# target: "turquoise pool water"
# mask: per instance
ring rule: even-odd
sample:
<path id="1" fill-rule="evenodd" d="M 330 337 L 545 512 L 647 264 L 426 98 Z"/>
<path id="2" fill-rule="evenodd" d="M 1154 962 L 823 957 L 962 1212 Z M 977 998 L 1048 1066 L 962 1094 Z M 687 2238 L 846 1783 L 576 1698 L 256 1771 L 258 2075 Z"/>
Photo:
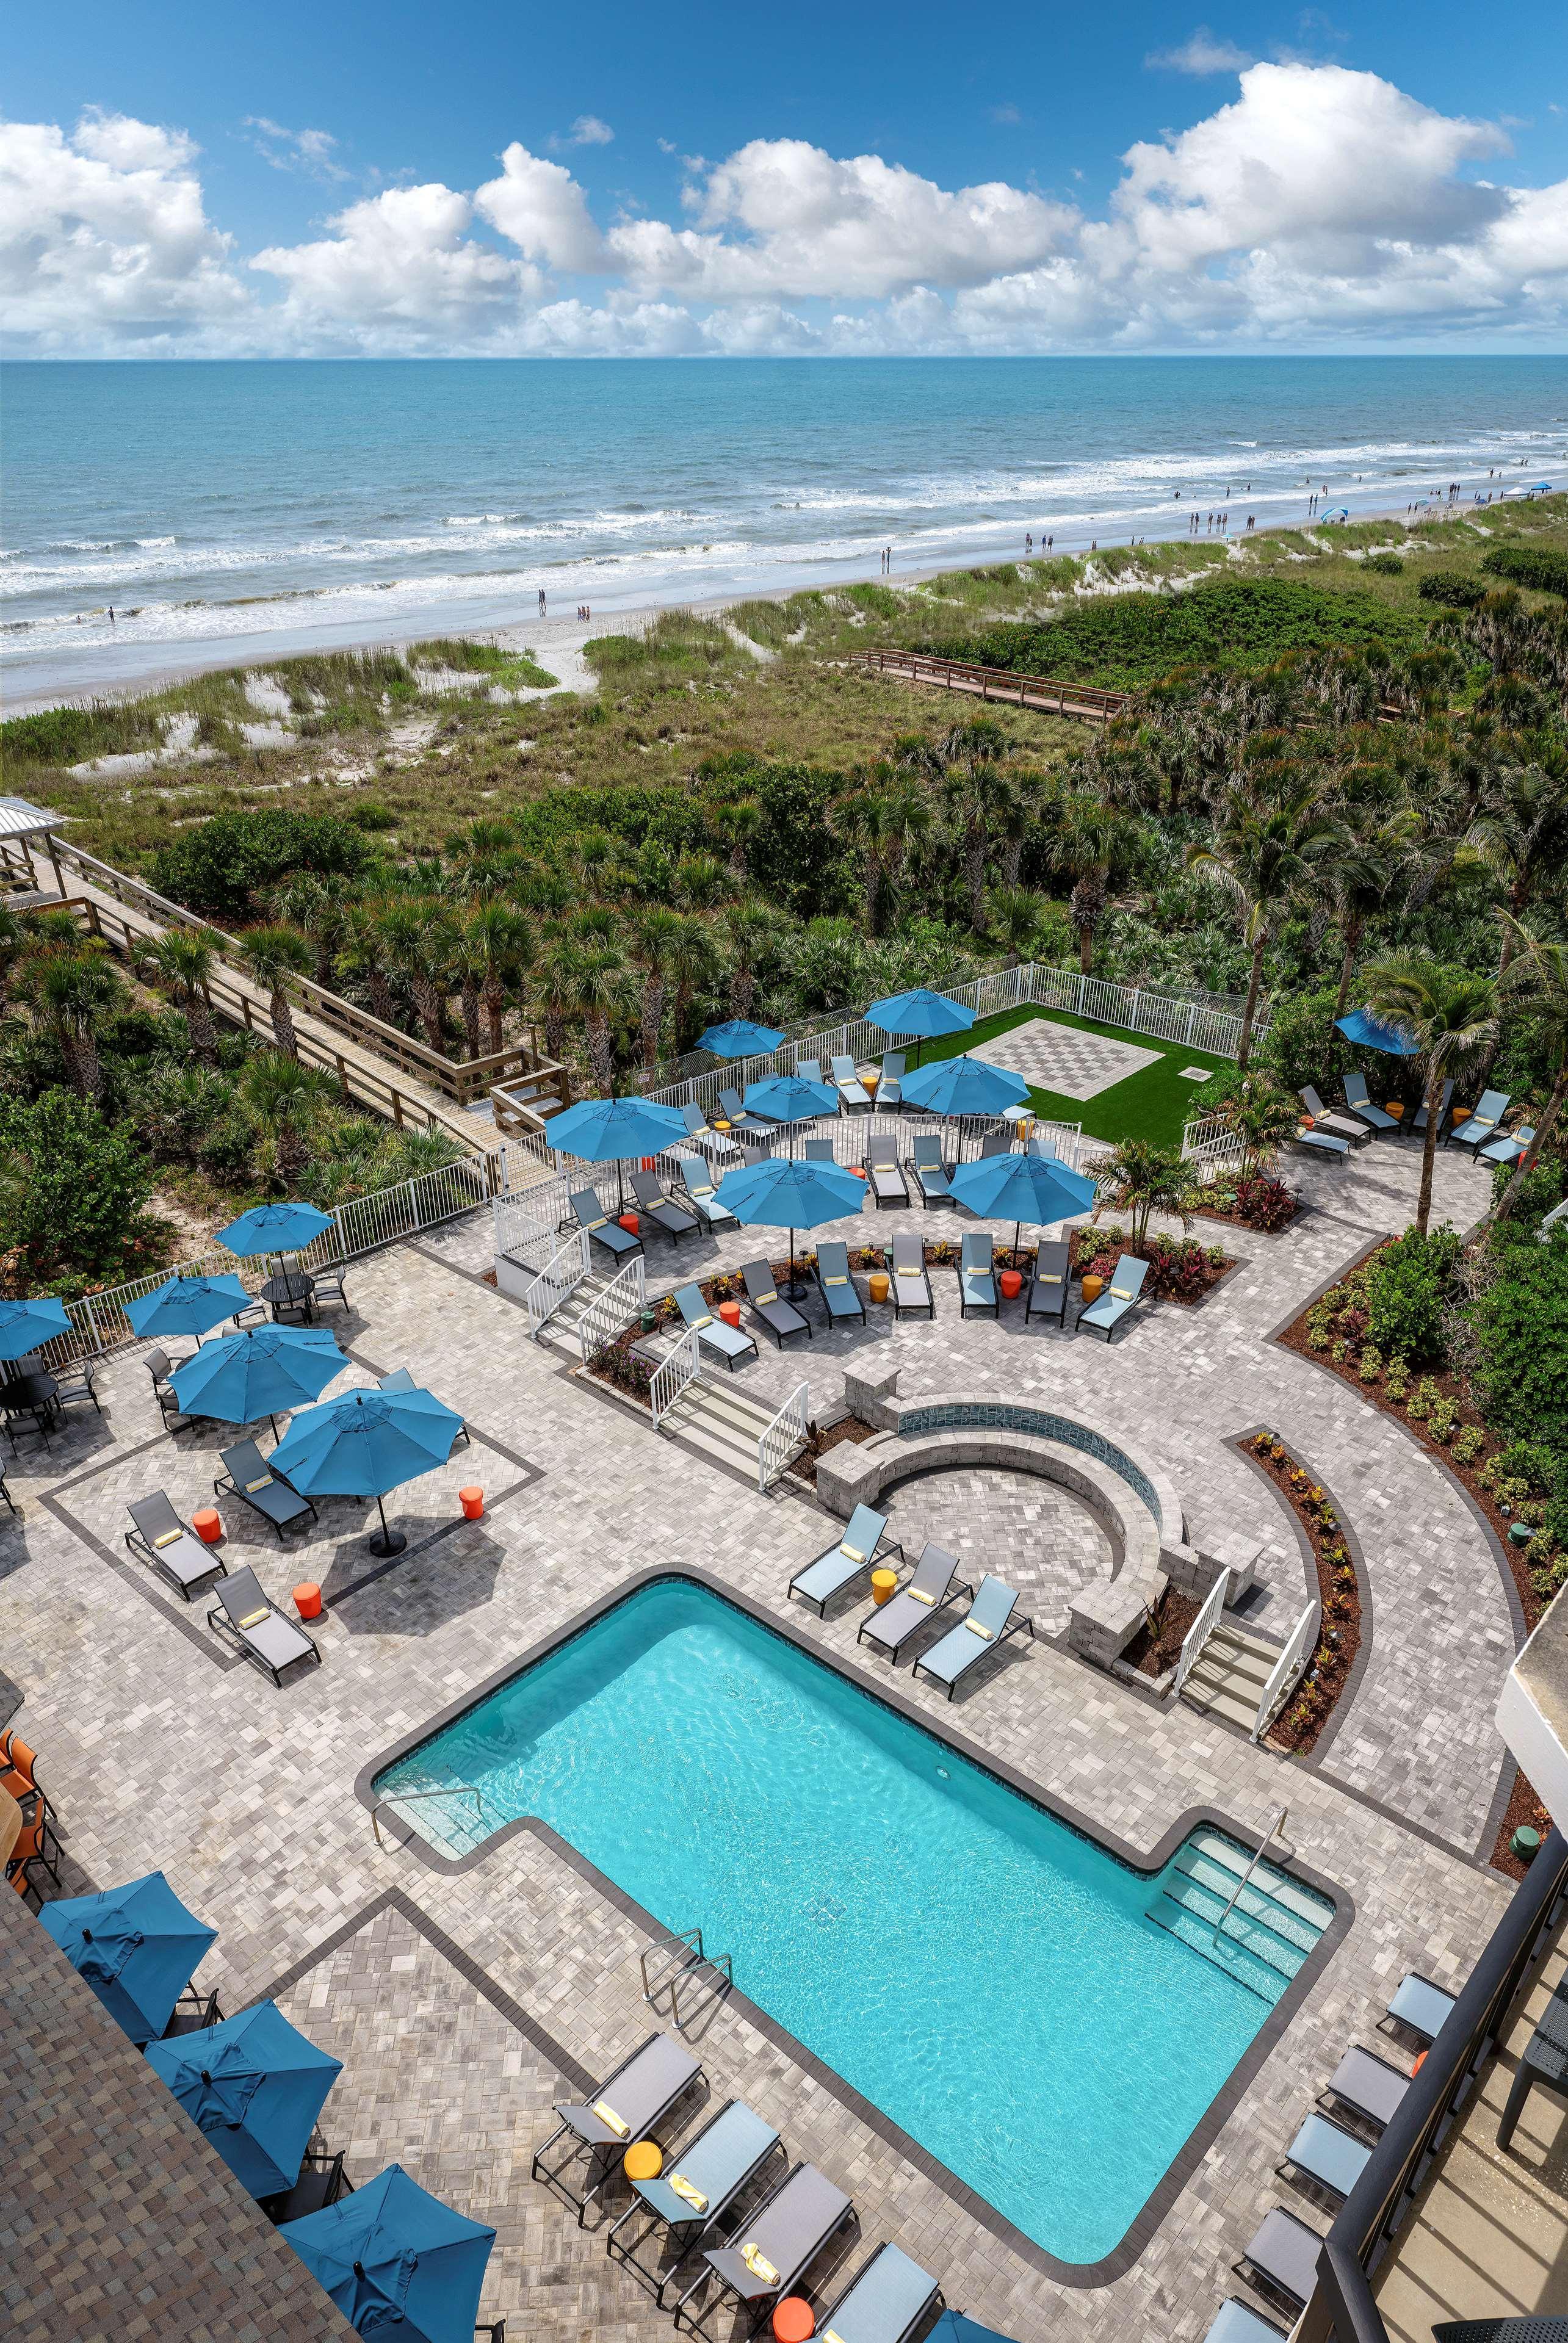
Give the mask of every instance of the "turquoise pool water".
<path id="1" fill-rule="evenodd" d="M 430 1799 L 407 1810 L 418 1827 L 456 1854 L 520 1815 L 537 1815 L 667 1926 L 701 1926 L 709 1949 L 732 1952 L 738 1986 L 1030 2237 L 1066 2262 L 1096 2261 L 1117 2244 L 1267 2016 L 1271 2004 L 1145 1916 L 1164 1879 L 1137 1874 L 778 1636 L 691 1583 L 667 1579 L 636 1594 L 380 1775 L 377 1795 L 471 1782 L 485 1799 L 483 1824 L 464 1798 Z"/>

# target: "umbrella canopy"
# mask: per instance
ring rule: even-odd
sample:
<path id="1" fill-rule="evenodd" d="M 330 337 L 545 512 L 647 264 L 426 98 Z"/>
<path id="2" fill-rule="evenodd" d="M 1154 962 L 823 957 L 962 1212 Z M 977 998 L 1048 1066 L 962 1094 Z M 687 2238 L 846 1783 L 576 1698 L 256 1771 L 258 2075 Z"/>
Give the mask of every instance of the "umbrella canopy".
<path id="1" fill-rule="evenodd" d="M 334 1224 L 331 1216 L 305 1202 L 290 1201 L 258 1206 L 244 1213 L 218 1233 L 218 1241 L 237 1256 L 246 1258 L 278 1252 L 299 1251 Z"/>
<path id="2" fill-rule="evenodd" d="M 915 988 L 870 1004 L 865 1018 L 883 1031 L 929 1038 L 970 1029 L 975 1021 L 974 1014 L 946 996 L 927 988 Z"/>
<path id="3" fill-rule="evenodd" d="M 1010 2339 L 954 2310 L 945 2311 L 930 2332 L 926 2343 L 1009 2343 Z"/>
<path id="4" fill-rule="evenodd" d="M 1420 1055 L 1420 1045 L 1407 1031 L 1376 1017 L 1369 1010 L 1362 1009 L 1336 1021 L 1336 1030 L 1351 1043 L 1402 1058 Z"/>
<path id="5" fill-rule="evenodd" d="M 268 1462 L 303 1494 L 341 1494 L 376 1497 L 381 1517 L 380 1538 L 372 1541 L 372 1551 L 388 1555 L 404 1550 L 403 1534 L 387 1531 L 381 1500 L 387 1492 L 447 1461 L 463 1419 L 421 1387 L 393 1393 L 355 1390 L 298 1413 Z"/>
<path id="6" fill-rule="evenodd" d="M 199 1335 L 251 1303 L 252 1298 L 236 1274 L 184 1278 L 174 1274 L 151 1292 L 125 1304 L 125 1315 L 137 1336 Z"/>
<path id="7" fill-rule="evenodd" d="M 141 2046 L 162 2035 L 178 1998 L 218 1933 L 194 1917 L 159 1871 L 126 1885 L 86 1896 L 45 1903 L 37 1917 L 131 2040 Z"/>
<path id="8" fill-rule="evenodd" d="M 0 1361 L 13 1360 L 25 1355 L 53 1338 L 75 1331 L 63 1303 L 53 1296 L 28 1300 L 0 1302 Z"/>
<path id="9" fill-rule="evenodd" d="M 1024 1219 L 1038 1224 L 1051 1223 L 1092 1208 L 1096 1192 L 1095 1182 L 1075 1172 L 1060 1161 L 1036 1155 L 1009 1153 L 959 1165 L 950 1176 L 950 1190 L 956 1202 L 978 1214 L 1004 1219 L 1010 1212 L 1015 1220 L 1015 1252 Z"/>
<path id="10" fill-rule="evenodd" d="M 795 1292 L 794 1233 L 862 1212 L 868 1183 L 835 1163 L 775 1157 L 732 1171 L 721 1178 L 717 1193 L 742 1224 L 785 1228 L 790 1232 L 790 1291 Z"/>
<path id="11" fill-rule="evenodd" d="M 747 1087 L 743 1101 L 747 1110 L 782 1122 L 793 1122 L 826 1113 L 837 1113 L 839 1100 L 837 1091 L 824 1083 L 815 1082 L 795 1074 L 769 1078 Z"/>
<path id="12" fill-rule="evenodd" d="M 1019 1075 L 963 1053 L 920 1070 L 907 1078 L 902 1088 L 905 1103 L 946 1116 L 997 1115 L 1010 1105 L 1023 1101 L 1029 1095 L 1028 1084 Z"/>
<path id="13" fill-rule="evenodd" d="M 180 1412 L 242 1424 L 314 1401 L 348 1363 L 332 1332 L 325 1329 L 268 1324 L 248 1328 L 202 1348 L 173 1373 L 172 1383 Z"/>
<path id="14" fill-rule="evenodd" d="M 728 1060 L 767 1053 L 777 1048 L 784 1039 L 784 1032 L 741 1019 L 734 1019 L 708 1028 L 699 1035 L 696 1047 Z"/>
<path id="15" fill-rule="evenodd" d="M 270 2001 L 265 2001 L 216 2026 L 147 2046 L 147 2061 L 252 2197 L 266 2197 L 294 2187 L 318 2114 L 343 2064 L 314 2046 Z"/>
<path id="16" fill-rule="evenodd" d="M 396 2163 L 337 2204 L 283 2226 L 279 2230 L 358 2334 L 395 2336 L 400 2343 L 471 2343 L 486 2269 L 496 2232 L 460 2216 L 422 2188 Z"/>
<path id="17" fill-rule="evenodd" d="M 623 1161 L 657 1152 L 688 1135 L 683 1120 L 674 1110 L 636 1095 L 613 1099 L 581 1101 L 549 1120 L 548 1137 L 550 1147 L 587 1161 Z"/>

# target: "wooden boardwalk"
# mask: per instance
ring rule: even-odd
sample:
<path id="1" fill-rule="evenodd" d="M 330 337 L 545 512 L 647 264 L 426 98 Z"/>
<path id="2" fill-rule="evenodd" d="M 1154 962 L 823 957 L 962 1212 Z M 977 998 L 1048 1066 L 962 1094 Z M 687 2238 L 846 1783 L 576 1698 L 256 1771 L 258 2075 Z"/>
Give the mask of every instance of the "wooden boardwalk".
<path id="1" fill-rule="evenodd" d="M 1074 719 L 1104 725 L 1123 709 L 1131 694 L 1041 678 L 919 653 L 892 650 L 869 650 L 852 654 L 855 665 L 909 682 L 964 693 L 982 699 L 1015 705 Z"/>

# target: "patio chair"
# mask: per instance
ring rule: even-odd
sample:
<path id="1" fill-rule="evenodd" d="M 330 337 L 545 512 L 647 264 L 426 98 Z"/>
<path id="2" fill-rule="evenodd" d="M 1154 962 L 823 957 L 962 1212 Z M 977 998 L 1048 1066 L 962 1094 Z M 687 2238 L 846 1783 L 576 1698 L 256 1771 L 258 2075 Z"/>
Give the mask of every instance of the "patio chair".
<path id="1" fill-rule="evenodd" d="M 674 1298 L 686 1328 L 699 1332 L 699 1349 L 709 1348 L 723 1358 L 731 1373 L 738 1360 L 749 1354 L 754 1359 L 759 1356 L 755 1338 L 712 1314 L 695 1282 L 675 1290 Z"/>
<path id="2" fill-rule="evenodd" d="M 330 2151 L 318 2133 L 303 2155 L 297 2177 L 292 2187 L 275 2196 L 257 2200 L 260 2210 L 276 2227 L 328 2207 L 353 2191 L 344 2168 L 345 2151 Z"/>
<path id="3" fill-rule="evenodd" d="M 755 1116 L 746 1109 L 738 1091 L 732 1086 L 719 1090 L 719 1098 L 722 1114 L 715 1120 L 715 1128 L 726 1134 L 748 1132 L 760 1139 L 774 1136 L 780 1126 L 772 1119 Z"/>
<path id="4" fill-rule="evenodd" d="M 1350 1114 L 1369 1125 L 1373 1131 L 1398 1131 L 1402 1128 L 1400 1119 L 1390 1114 L 1371 1100 L 1364 1074 L 1352 1071 L 1345 1076 L 1343 1085 L 1346 1105 Z"/>
<path id="5" fill-rule="evenodd" d="M 962 1237 L 959 1277 L 961 1317 L 966 1318 L 971 1307 L 1000 1317 L 1000 1297 L 992 1269 L 992 1240 L 990 1232 L 970 1232 Z"/>
<path id="6" fill-rule="evenodd" d="M 779 1296 L 772 1272 L 766 1262 L 759 1261 L 742 1264 L 741 1272 L 751 1308 L 772 1335 L 780 1350 L 789 1335 L 804 1332 L 809 1341 L 813 1339 L 811 1325 L 803 1312 Z"/>
<path id="7" fill-rule="evenodd" d="M 1297 1092 L 1316 1130 L 1336 1136 L 1350 1145 L 1358 1146 L 1367 1142 L 1372 1135 L 1368 1124 L 1351 1116 L 1333 1113 L 1325 1107 L 1315 1089 L 1308 1084 Z"/>
<path id="8" fill-rule="evenodd" d="M 1455 1084 L 1452 1078 L 1443 1082 L 1438 1111 L 1440 1133 L 1448 1118 Z M 1428 1124 L 1428 1110 L 1423 1098 L 1411 1126 L 1413 1131 L 1424 1133 Z"/>
<path id="9" fill-rule="evenodd" d="M 1026 1298 L 1026 1324 L 1034 1313 L 1054 1318 L 1065 1326 L 1070 1269 L 1070 1243 L 1066 1241 L 1041 1242 L 1036 1248 L 1034 1270 Z"/>
<path id="10" fill-rule="evenodd" d="M 1351 1150 L 1351 1142 L 1332 1133 L 1316 1129 L 1309 1130 L 1302 1126 L 1292 1134 L 1291 1143 L 1342 1161 L 1347 1160 Z"/>
<path id="11" fill-rule="evenodd" d="M 1091 1327 L 1104 1332 L 1108 1345 L 1116 1324 L 1133 1310 L 1141 1293 L 1150 1264 L 1144 1260 L 1123 1252 L 1113 1268 L 1106 1290 L 1087 1309 L 1081 1312 L 1077 1322 L 1078 1328 Z"/>
<path id="12" fill-rule="evenodd" d="M 684 2323 L 695 2333 L 703 2333 L 702 2318 L 732 2297 L 746 2320 L 745 2332 L 755 2335 L 777 2303 L 795 2292 L 799 2280 L 854 2213 L 852 2199 L 811 2165 L 797 2165 L 735 2233 L 735 2241 L 723 2247 L 704 2249 L 701 2270 L 675 2306 L 674 2321 L 678 2333 Z M 711 2284 L 714 2298 L 697 2312 L 690 2308 L 694 2296 L 708 2294 Z"/>
<path id="13" fill-rule="evenodd" d="M 84 1399 L 89 1401 L 96 1413 L 102 1415 L 102 1409 L 96 1398 L 92 1361 L 85 1359 L 50 1370 L 55 1383 L 55 1405 L 61 1411 L 73 1402 Z"/>
<path id="14" fill-rule="evenodd" d="M 329 1302 L 346 1311 L 349 1309 L 346 1291 L 346 1266 L 338 1262 L 311 1272 L 311 1302 L 316 1310 Z"/>
<path id="15" fill-rule="evenodd" d="M 916 1233 L 895 1233 L 892 1242 L 892 1273 L 890 1286 L 897 1320 L 907 1312 L 923 1312 L 934 1321 L 934 1301 L 924 1262 L 924 1242 Z"/>
<path id="16" fill-rule="evenodd" d="M 1271 2210 L 1233 2268 L 1237 2273 L 1267 2293 L 1277 2294 L 1290 2305 L 1293 2315 L 1299 2316 L 1314 2291 L 1319 2258 L 1323 2241 L 1322 2235 L 1282 2207 Z"/>
<path id="17" fill-rule="evenodd" d="M 214 1549 L 199 1541 L 176 1513 L 166 1493 L 160 1489 L 127 1505 L 135 1528 L 124 1534 L 126 1549 L 149 1563 L 187 1602 L 224 1575 L 226 1564 Z"/>
<path id="18" fill-rule="evenodd" d="M 555 2111 L 562 2121 L 532 2157 L 531 2177 L 555 2190 L 576 2210 L 579 2227 L 584 2226 L 588 2206 L 602 2190 L 627 2147 L 655 2131 L 702 2075 L 701 2064 L 684 2045 L 661 2033 L 655 2033 L 606 2077 L 588 2103 L 557 2103 Z M 563 2178 L 568 2166 L 586 2158 L 588 2178 L 579 2194 Z M 568 2147 L 553 2169 L 545 2161 L 551 2148 L 564 2137 Z"/>
<path id="19" fill-rule="evenodd" d="M 940 2284 L 890 2241 L 883 2242 L 818 2323 L 818 2333 L 851 2335 L 857 2343 L 906 2343 L 940 2296 Z"/>
<path id="20" fill-rule="evenodd" d="M 1013 1131 L 1010 1129 L 988 1133 L 981 1141 L 978 1160 L 984 1161 L 1013 1152 Z"/>
<path id="21" fill-rule="evenodd" d="M 864 1162 L 873 1199 L 879 1205 L 894 1204 L 907 1207 L 910 1201 L 908 1186 L 899 1164 L 897 1140 L 890 1134 L 869 1140 L 864 1151 Z"/>
<path id="22" fill-rule="evenodd" d="M 913 1664 L 916 1677 L 923 1671 L 945 1686 L 949 1701 L 969 1669 L 1014 1634 L 1027 1632 L 1031 1641 L 1036 1640 L 1032 1619 L 1017 1612 L 1018 1594 L 997 1577 L 985 1574 L 965 1617 Z"/>
<path id="23" fill-rule="evenodd" d="M 405 1366 L 380 1378 L 377 1387 L 382 1392 L 394 1393 L 411 1391 L 420 1388 L 411 1371 Z M 454 1448 L 460 1441 L 466 1447 L 471 1445 L 471 1437 L 467 1423 L 463 1422 L 454 1438 Z"/>
<path id="24" fill-rule="evenodd" d="M 1414 1972 L 1406 1974 L 1388 2005 L 1382 2026 L 1390 2022 L 1411 2032 L 1427 2045 L 1434 2043 L 1454 2006 L 1457 1997 Z"/>
<path id="25" fill-rule="evenodd" d="M 611 2227 L 606 2238 L 607 2254 L 648 2285 L 660 2310 L 670 2307 L 665 2298 L 686 2258 L 714 2231 L 732 2204 L 781 2146 L 779 2135 L 744 2102 L 730 2098 L 684 2147 L 669 2157 L 668 2168 L 653 2178 L 633 2182 L 634 2201 Z M 638 2261 L 638 2249 L 657 2235 L 659 2239 L 651 2268 Z"/>
<path id="26" fill-rule="evenodd" d="M 0 1459 L 0 1496 L 13 1515 L 20 1519 L 20 1511 L 9 1489 L 6 1474 L 6 1466 L 4 1459 Z"/>
<path id="27" fill-rule="evenodd" d="M 680 1111 L 689 1138 L 706 1153 L 710 1151 L 721 1153 L 735 1152 L 736 1143 L 726 1132 L 715 1130 L 707 1121 L 700 1108 L 693 1101 L 689 1101 Z"/>
<path id="28" fill-rule="evenodd" d="M 1521 1125 L 1512 1133 L 1497 1139 L 1477 1149 L 1477 1159 L 1493 1165 L 1510 1166 L 1515 1164 L 1534 1142 L 1536 1134 L 1534 1126 Z"/>
<path id="29" fill-rule="evenodd" d="M 243 1653 L 268 1674 L 280 1689 L 285 1670 L 308 1658 L 320 1664 L 320 1648 L 304 1628 L 272 1604 L 249 1567 L 232 1572 L 215 1587 L 219 1606 L 207 1614 L 209 1625 L 237 1642 Z"/>
<path id="30" fill-rule="evenodd" d="M 806 1161 L 832 1162 L 836 1160 L 833 1141 L 829 1138 L 811 1137 L 801 1141 L 801 1159 Z"/>
<path id="31" fill-rule="evenodd" d="M 571 1193 L 569 1202 L 579 1226 L 587 1231 L 593 1242 L 603 1246 L 618 1262 L 624 1262 L 644 1252 L 640 1238 L 621 1227 L 618 1219 L 605 1212 L 596 1192 L 590 1189 Z"/>
<path id="32" fill-rule="evenodd" d="M 961 1594 L 972 1595 L 973 1588 L 956 1575 L 960 1565 L 955 1556 L 928 1540 L 908 1584 L 860 1623 L 856 1642 L 868 1641 L 884 1650 L 896 1665 L 903 1644 L 922 1627 L 931 1624 Z"/>
<path id="33" fill-rule="evenodd" d="M 1348 2197 L 1365 2168 L 1373 2149 L 1321 2114 L 1307 2116 L 1275 2171 L 1282 2178 L 1302 2174 L 1316 2186 L 1341 2203 Z"/>
<path id="34" fill-rule="evenodd" d="M 698 1158 L 683 1159 L 681 1169 L 682 1182 L 688 1199 L 698 1216 L 709 1232 L 730 1225 L 739 1226 L 735 1214 L 720 1199 L 704 1164 Z"/>
<path id="35" fill-rule="evenodd" d="M 834 1056 L 829 1061 L 831 1081 L 838 1091 L 840 1112 L 870 1112 L 871 1098 L 859 1080 L 852 1055 Z"/>
<path id="36" fill-rule="evenodd" d="M 1510 1094 L 1488 1089 L 1471 1117 L 1449 1132 L 1449 1142 L 1477 1151 L 1496 1137 L 1499 1126 L 1510 1102 Z"/>
<path id="37" fill-rule="evenodd" d="M 1272 2322 L 1262 2318 L 1233 2296 L 1222 2303 L 1206 2333 L 1203 2343 L 1278 2343 L 1286 2332 Z"/>
<path id="38" fill-rule="evenodd" d="M 219 1452 L 226 1474 L 214 1483 L 214 1494 L 232 1493 L 266 1520 L 281 1536 L 287 1527 L 305 1519 L 317 1520 L 317 1510 L 310 1499 L 294 1489 L 287 1479 L 270 1471 L 255 1440 L 245 1440 Z"/>
<path id="39" fill-rule="evenodd" d="M 172 1375 L 177 1366 L 188 1363 L 188 1359 L 176 1362 L 162 1348 L 154 1346 L 145 1353 L 144 1362 L 148 1371 L 165 1426 L 172 1435 L 208 1419 L 186 1414 L 181 1410 L 172 1384 Z"/>
<path id="40" fill-rule="evenodd" d="M 788 1584 L 787 1595 L 798 1594 L 823 1618 L 829 1600 L 877 1564 L 885 1553 L 897 1553 L 903 1559 L 902 1544 L 888 1536 L 886 1516 L 861 1503 L 855 1508 L 839 1541 L 797 1572 Z"/>
<path id="41" fill-rule="evenodd" d="M 885 1052 L 880 1062 L 880 1076 L 876 1093 L 876 1104 L 880 1109 L 900 1109 L 902 1104 L 902 1081 L 905 1071 L 906 1053 L 900 1051 Z"/>
<path id="42" fill-rule="evenodd" d="M 928 1208 L 934 1202 L 951 1202 L 950 1188 L 943 1156 L 941 1134 L 933 1132 L 917 1137 L 913 1143 L 910 1164 L 921 1194 L 922 1205 Z"/>
<path id="43" fill-rule="evenodd" d="M 830 1324 L 857 1318 L 862 1325 L 866 1322 L 865 1306 L 850 1273 L 847 1244 L 835 1241 L 818 1244 L 815 1275 Z"/>
<path id="44" fill-rule="evenodd" d="M 1409 2088 L 1411 2077 L 1359 2046 L 1347 2051 L 1319 2098 L 1328 2100 L 1382 2130 L 1397 2111 Z"/>
<path id="45" fill-rule="evenodd" d="M 699 1225 L 697 1216 L 677 1205 L 665 1194 L 656 1172 L 633 1174 L 630 1184 L 640 1213 L 646 1213 L 650 1221 L 677 1246 L 684 1236 L 697 1232 Z"/>

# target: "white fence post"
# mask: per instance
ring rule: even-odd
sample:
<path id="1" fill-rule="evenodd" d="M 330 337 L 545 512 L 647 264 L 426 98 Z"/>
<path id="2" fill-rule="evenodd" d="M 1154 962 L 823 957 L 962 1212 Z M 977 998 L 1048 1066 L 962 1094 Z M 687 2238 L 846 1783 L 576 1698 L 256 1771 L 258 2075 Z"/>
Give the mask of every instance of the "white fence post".
<path id="1" fill-rule="evenodd" d="M 1251 1737 L 1255 1744 L 1261 1740 L 1276 1713 L 1289 1696 L 1304 1668 L 1308 1655 L 1315 1641 L 1318 1604 L 1313 1601 L 1307 1605 L 1282 1650 L 1260 1699 Z"/>
<path id="2" fill-rule="evenodd" d="M 649 1389 L 650 1408 L 656 1429 L 687 1388 L 699 1376 L 699 1331 L 695 1326 L 688 1330 L 675 1347 L 659 1363 L 652 1377 Z"/>
<path id="3" fill-rule="evenodd" d="M 803 1382 L 798 1385 L 758 1438 L 758 1489 L 764 1493 L 779 1476 L 808 1436 L 809 1386 Z"/>
<path id="4" fill-rule="evenodd" d="M 583 1363 L 590 1364 L 595 1355 L 625 1331 L 642 1306 L 646 1297 L 644 1257 L 638 1254 L 590 1302 L 579 1322 L 578 1332 Z"/>
<path id="5" fill-rule="evenodd" d="M 1185 1637 L 1176 1668 L 1172 1696 L 1179 1695 L 1201 1654 L 1205 1644 L 1219 1623 L 1229 1574 L 1221 1568 L 1211 1590 Z"/>

